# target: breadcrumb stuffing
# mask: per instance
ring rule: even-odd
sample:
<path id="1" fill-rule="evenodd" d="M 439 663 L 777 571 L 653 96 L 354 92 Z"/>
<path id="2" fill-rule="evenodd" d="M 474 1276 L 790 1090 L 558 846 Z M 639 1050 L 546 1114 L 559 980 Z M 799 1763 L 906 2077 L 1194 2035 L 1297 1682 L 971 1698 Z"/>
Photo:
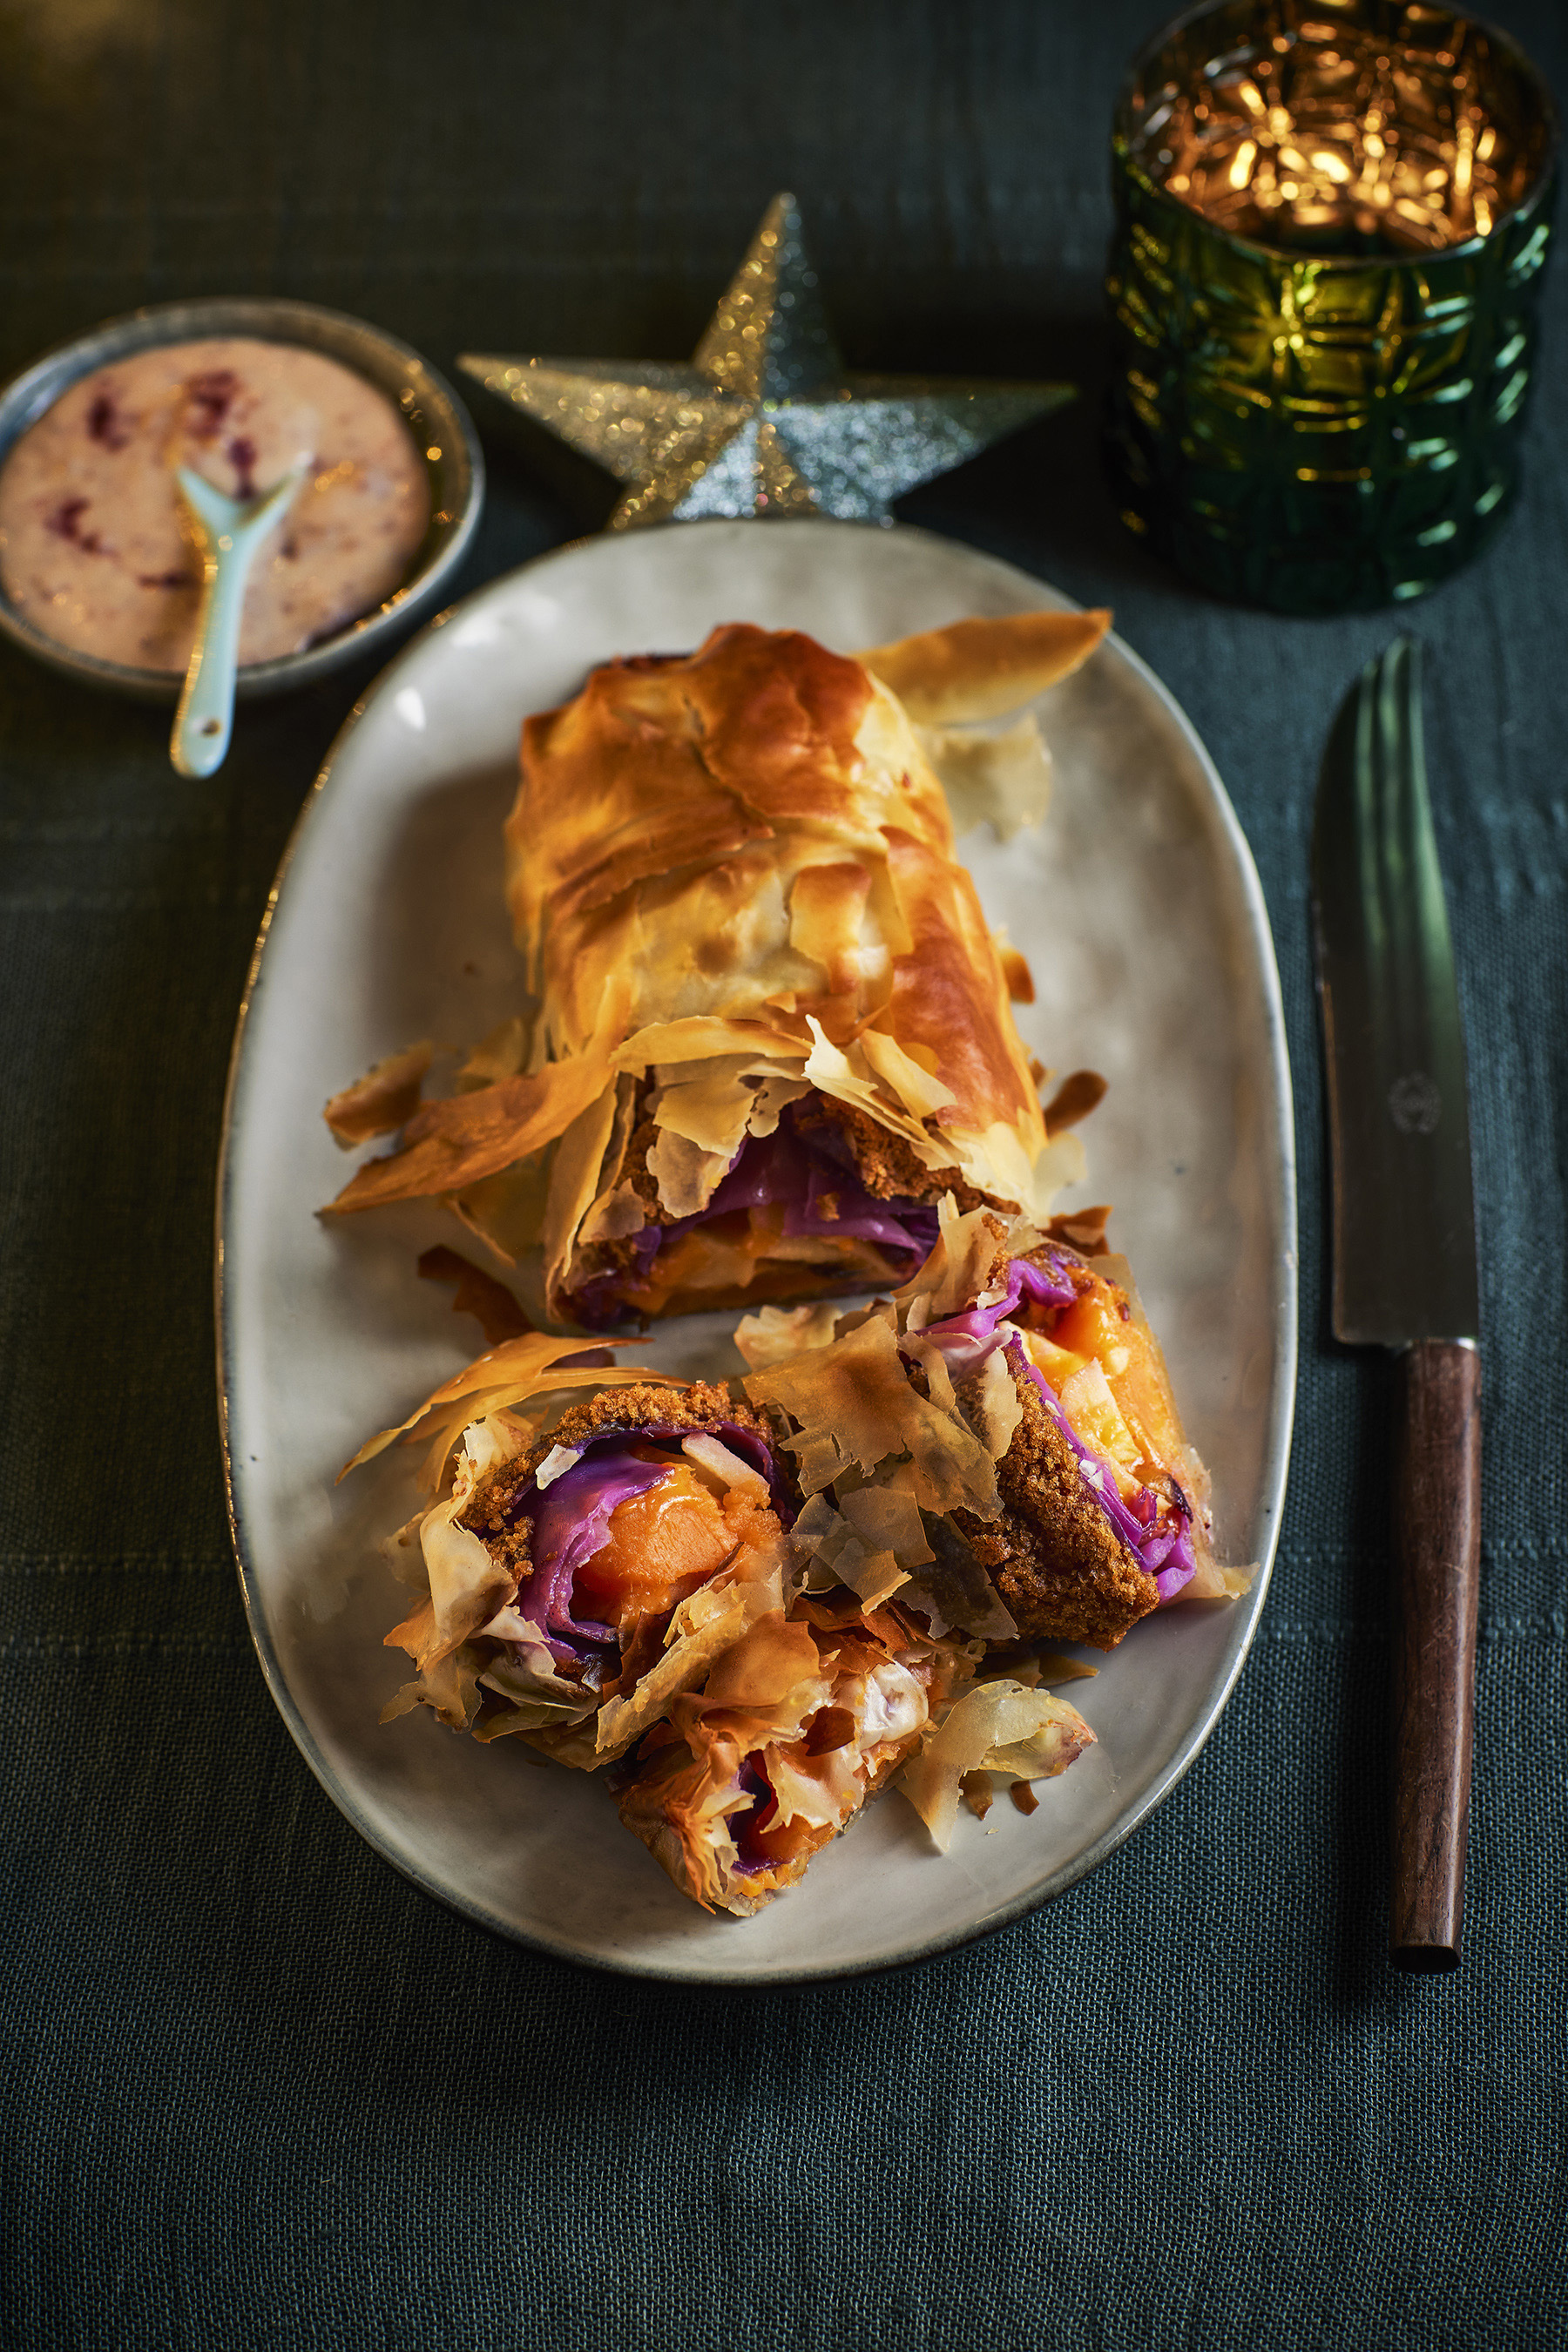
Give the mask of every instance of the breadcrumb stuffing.
<path id="1" fill-rule="evenodd" d="M 907 1140 L 881 1127 L 868 1113 L 820 1093 L 812 1093 L 795 1108 L 795 1124 L 802 1132 L 825 1124 L 837 1125 L 851 1146 L 851 1154 L 866 1190 L 876 1198 L 938 1202 L 948 1191 L 953 1192 L 961 1214 L 984 1206 L 995 1206 L 1016 1216 L 1018 1204 L 982 1192 L 967 1183 L 956 1165 L 931 1171 L 921 1161 Z"/>
<path id="2" fill-rule="evenodd" d="M 953 1519 L 1027 1640 L 1075 1640 L 1108 1651 L 1159 1601 L 1155 1580 L 1137 1563 L 1085 1487 L 1073 1450 L 1047 1412 L 1026 1372 L 1014 1372 L 1022 1417 L 997 1475 L 1004 1507 L 999 1518 L 988 1524 L 960 1509 Z"/>

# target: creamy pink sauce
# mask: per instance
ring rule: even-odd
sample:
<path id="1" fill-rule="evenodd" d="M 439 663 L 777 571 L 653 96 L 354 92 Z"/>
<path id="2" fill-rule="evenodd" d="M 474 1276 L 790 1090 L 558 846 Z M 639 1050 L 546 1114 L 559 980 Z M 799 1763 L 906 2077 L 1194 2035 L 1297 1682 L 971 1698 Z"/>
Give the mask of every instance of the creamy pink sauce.
<path id="1" fill-rule="evenodd" d="M 246 596 L 238 659 L 243 666 L 300 652 L 374 609 L 400 585 L 429 525 L 430 499 L 426 462 L 396 405 L 356 373 L 306 349 L 248 339 L 212 339 L 150 349 L 78 382 L 18 440 L 0 471 L 0 580 L 12 604 L 38 628 L 67 646 L 117 664 L 184 672 L 194 639 L 204 572 L 174 482 L 175 468 L 187 466 L 228 496 L 247 500 L 264 494 L 302 457 L 311 470 L 254 562 Z"/>

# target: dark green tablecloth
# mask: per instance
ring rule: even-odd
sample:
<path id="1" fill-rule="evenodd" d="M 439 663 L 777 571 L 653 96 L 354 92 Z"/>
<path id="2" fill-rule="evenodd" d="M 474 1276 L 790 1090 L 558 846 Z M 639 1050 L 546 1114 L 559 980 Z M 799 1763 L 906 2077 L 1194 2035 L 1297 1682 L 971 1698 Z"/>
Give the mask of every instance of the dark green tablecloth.
<path id="1" fill-rule="evenodd" d="M 1483 563 L 1409 614 L 1429 644 L 1433 783 L 1470 1032 L 1486 1334 L 1486 1527 L 1468 1955 L 1458 1978 L 1405 1981 L 1385 1966 L 1381 1778 L 1385 1664 L 1386 1371 L 1326 1339 L 1320 1070 L 1305 920 L 1306 844 L 1317 760 L 1331 705 L 1392 622 L 1288 623 L 1206 604 L 1141 557 L 1098 486 L 1093 397 L 908 501 L 904 509 L 1116 613 L 1212 747 L 1258 860 L 1278 939 L 1297 1081 L 1304 1350 L 1291 1494 L 1271 1601 L 1236 1699 L 1198 1767 L 1134 1843 L 1056 1906 L 978 1948 L 895 1978 L 766 1997 L 681 1992 L 574 1972 L 485 1937 L 414 1892 L 362 1844 L 306 1772 L 266 1694 L 248 1643 L 226 1535 L 213 1402 L 209 1224 L 224 1070 L 246 961 L 289 824 L 362 677 L 247 713 L 216 787 L 170 774 L 164 716 L 89 696 L 0 651 L 0 1267 L 4 2180 L 0 2189 L 0 2341 L 7 2345 L 700 2348 L 1546 2346 L 1562 2340 L 1563 2052 L 1564 1034 L 1568 1016 L 1563 271 L 1559 265 L 1522 504 Z M 769 10 L 704 5 L 414 7 L 405 0 L 60 0 L 6 9 L 0 366 L 138 302 L 195 292 L 290 292 L 378 320 L 447 364 L 464 347 L 681 356 L 775 186 L 797 189 L 852 362 L 1096 378 L 1108 115 L 1121 63 L 1152 22 L 1151 0 L 810 0 Z M 601 517 L 609 496 L 500 434 L 471 585 Z M 1500 0 L 1499 13 L 1563 83 L 1568 24 L 1556 0 Z"/>

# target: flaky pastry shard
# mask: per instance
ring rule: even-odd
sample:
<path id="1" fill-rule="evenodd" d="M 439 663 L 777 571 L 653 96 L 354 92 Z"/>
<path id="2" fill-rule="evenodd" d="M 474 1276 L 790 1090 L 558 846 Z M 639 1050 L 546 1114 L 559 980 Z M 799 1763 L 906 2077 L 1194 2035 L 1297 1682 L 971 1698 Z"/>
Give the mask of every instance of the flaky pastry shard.
<path id="1" fill-rule="evenodd" d="M 964 1781 L 973 1773 L 994 1773 L 1015 1783 L 1060 1776 L 1096 1741 L 1096 1735 L 1076 1708 L 1047 1689 L 1027 1687 L 1010 1677 L 979 1682 L 962 1695 L 942 1720 L 929 1727 L 900 1777 L 898 1787 L 925 1822 L 940 1852 L 950 1846 Z"/>
<path id="2" fill-rule="evenodd" d="M 900 697 L 911 719 L 920 725 L 946 726 L 1002 717 L 1033 699 L 1077 668 L 1100 643 L 1112 620 L 1108 609 L 1078 612 L 1049 611 L 964 619 L 860 654 L 862 664 Z"/>
<path id="3" fill-rule="evenodd" d="M 507 898 L 538 1017 L 499 1033 L 464 1075 L 468 1091 L 418 1109 L 394 1154 L 361 1168 L 333 1210 L 435 1192 L 508 1258 L 536 1235 L 531 1161 L 552 1153 L 542 1222 L 547 1299 L 553 1315 L 586 1326 L 901 1281 L 935 1243 L 938 1201 L 1044 1217 L 1055 1190 L 1083 1172 L 1079 1139 L 1049 1135 L 1009 1007 L 1022 960 L 1005 964 L 954 846 L 949 806 L 909 713 L 885 676 L 932 680 L 921 707 L 944 718 L 1014 708 L 1093 649 L 1105 616 L 1043 614 L 961 625 L 857 661 L 799 634 L 728 625 L 690 656 L 642 656 L 604 665 L 570 703 L 526 721 L 520 789 L 507 828 Z"/>

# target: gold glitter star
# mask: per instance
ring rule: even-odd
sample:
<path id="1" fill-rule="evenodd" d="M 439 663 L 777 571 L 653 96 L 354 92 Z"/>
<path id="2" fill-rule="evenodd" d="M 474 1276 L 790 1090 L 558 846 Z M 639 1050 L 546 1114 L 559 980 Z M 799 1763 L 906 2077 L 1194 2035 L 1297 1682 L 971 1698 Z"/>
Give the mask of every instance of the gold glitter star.
<path id="1" fill-rule="evenodd" d="M 892 499 L 1073 397 L 1071 385 L 847 373 L 826 320 L 793 195 L 776 195 L 689 365 L 468 355 L 458 361 L 464 371 L 598 463 L 627 486 L 608 527 L 696 517 L 819 513 L 888 522 Z"/>

